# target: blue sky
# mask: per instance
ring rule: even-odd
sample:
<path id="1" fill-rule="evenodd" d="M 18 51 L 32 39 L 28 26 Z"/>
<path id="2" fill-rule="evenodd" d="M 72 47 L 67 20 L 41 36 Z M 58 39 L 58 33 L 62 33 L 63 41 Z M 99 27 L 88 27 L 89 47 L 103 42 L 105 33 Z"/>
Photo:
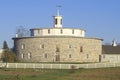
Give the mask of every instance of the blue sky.
<path id="1" fill-rule="evenodd" d="M 111 43 L 114 37 L 119 44 L 120 42 L 120 0 L 0 0 L 0 48 L 2 48 L 3 42 L 5 40 L 8 42 L 9 46 L 9 47 L 13 47 L 13 42 L 11 38 L 15 36 L 16 31 L 19 26 L 22 26 L 26 28 L 26 29 L 35 28 L 42 28 L 47 27 L 49 28 L 53 26 L 53 18 L 52 16 L 56 15 L 56 7 L 57 5 L 61 5 L 60 13 L 63 17 L 63 26 L 65 27 L 78 28 L 85 29 L 86 31 L 86 36 L 89 37 L 96 37 L 104 39 L 103 43 Z"/>

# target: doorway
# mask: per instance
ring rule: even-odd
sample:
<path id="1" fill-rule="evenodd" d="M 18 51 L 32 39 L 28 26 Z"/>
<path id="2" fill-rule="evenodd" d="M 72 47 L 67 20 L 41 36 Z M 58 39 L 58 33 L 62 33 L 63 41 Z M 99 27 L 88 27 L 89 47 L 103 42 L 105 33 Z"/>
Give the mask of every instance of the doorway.
<path id="1" fill-rule="evenodd" d="M 99 56 L 99 62 L 101 62 L 101 60 L 102 56 L 100 54 Z"/>
<path id="2" fill-rule="evenodd" d="M 60 60 L 60 55 L 58 54 L 56 54 L 55 59 L 56 62 L 59 62 Z"/>

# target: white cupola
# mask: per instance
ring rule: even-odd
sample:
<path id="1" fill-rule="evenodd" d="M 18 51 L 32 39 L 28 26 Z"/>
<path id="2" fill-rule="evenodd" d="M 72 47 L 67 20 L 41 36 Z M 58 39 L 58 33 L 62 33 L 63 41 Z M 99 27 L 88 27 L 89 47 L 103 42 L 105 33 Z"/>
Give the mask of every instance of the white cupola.
<path id="1" fill-rule="evenodd" d="M 117 45 L 117 43 L 115 39 L 114 38 L 112 45 L 114 47 L 118 46 Z"/>
<path id="2" fill-rule="evenodd" d="M 59 9 L 58 7 L 57 14 L 58 15 L 54 16 L 54 28 L 62 28 L 62 16 L 60 14 Z M 59 7 L 60 7 L 60 6 L 59 5 Z"/>

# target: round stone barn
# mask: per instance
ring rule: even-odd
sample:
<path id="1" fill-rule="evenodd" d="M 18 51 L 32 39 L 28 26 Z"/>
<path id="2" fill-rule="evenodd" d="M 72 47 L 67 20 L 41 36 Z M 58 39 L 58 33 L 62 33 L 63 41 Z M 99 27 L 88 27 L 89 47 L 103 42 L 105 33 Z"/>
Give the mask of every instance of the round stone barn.
<path id="1" fill-rule="evenodd" d="M 55 16 L 54 17 L 54 26 L 51 28 L 36 28 L 30 29 L 30 34 L 32 34 L 28 37 L 23 37 L 17 36 L 11 39 L 15 40 L 14 41 L 14 50 L 17 55 L 18 58 L 23 62 L 99 62 L 101 61 L 102 47 L 102 39 L 96 38 L 89 38 L 85 36 L 86 31 L 82 29 L 68 28 L 63 28 L 62 23 L 62 17 L 59 13 Z"/>

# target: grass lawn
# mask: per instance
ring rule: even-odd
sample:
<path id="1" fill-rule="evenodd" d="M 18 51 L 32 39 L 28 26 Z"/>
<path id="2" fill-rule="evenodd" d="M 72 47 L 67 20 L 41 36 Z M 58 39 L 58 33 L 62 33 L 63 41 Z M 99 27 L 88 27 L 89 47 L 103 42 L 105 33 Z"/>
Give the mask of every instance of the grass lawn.
<path id="1" fill-rule="evenodd" d="M 53 70 L 47 69 L 49 70 L 45 69 L 46 70 L 40 69 L 0 69 L 0 80 L 120 80 L 120 68 L 102 68 L 100 69 L 86 69 L 70 70 Z"/>

